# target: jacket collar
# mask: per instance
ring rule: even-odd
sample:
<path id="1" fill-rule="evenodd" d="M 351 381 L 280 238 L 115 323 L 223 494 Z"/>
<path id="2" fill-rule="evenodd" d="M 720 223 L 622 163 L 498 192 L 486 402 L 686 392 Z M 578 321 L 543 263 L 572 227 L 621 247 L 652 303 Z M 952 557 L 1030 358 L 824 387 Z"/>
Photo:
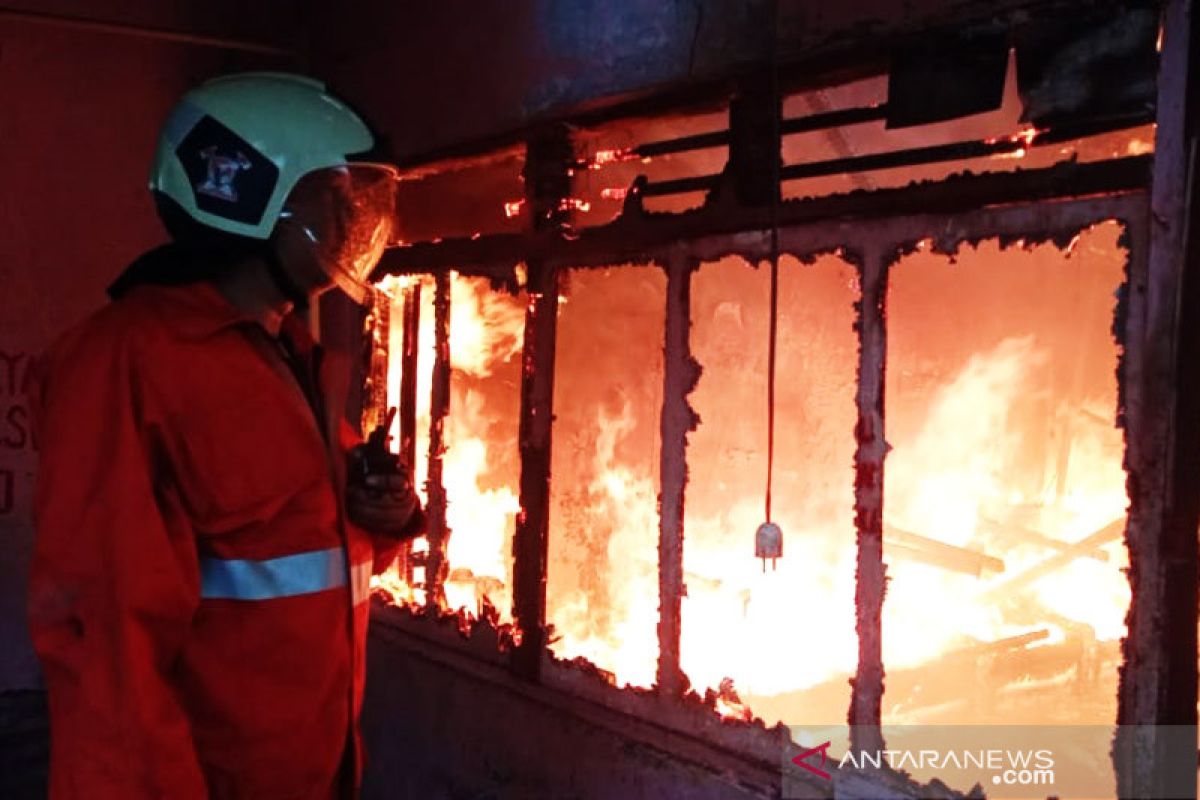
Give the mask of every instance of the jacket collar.
<path id="1" fill-rule="evenodd" d="M 229 328 L 247 325 L 262 326 L 255 317 L 238 309 L 229 302 L 211 282 L 202 280 L 177 286 L 145 285 L 134 288 L 130 293 L 130 297 L 140 296 L 152 305 L 165 320 L 170 329 L 183 338 L 191 340 L 204 340 Z M 310 352 L 315 344 L 303 321 L 293 313 L 284 316 L 279 335 L 288 337 L 298 352 Z"/>

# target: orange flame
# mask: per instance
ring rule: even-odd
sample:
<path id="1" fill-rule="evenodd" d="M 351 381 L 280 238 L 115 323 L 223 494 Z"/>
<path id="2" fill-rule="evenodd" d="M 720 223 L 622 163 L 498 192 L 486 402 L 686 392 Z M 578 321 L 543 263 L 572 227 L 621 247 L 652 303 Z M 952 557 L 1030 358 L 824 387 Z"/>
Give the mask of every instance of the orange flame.
<path id="1" fill-rule="evenodd" d="M 1065 253 L 1048 244 L 963 247 L 952 257 L 933 252 L 932 239 L 922 240 L 897 266 L 889 294 L 888 439 L 895 448 L 885 460 L 885 552 L 889 580 L 882 624 L 890 693 L 899 672 L 932 668 L 949 654 L 1030 633 L 1031 650 L 1055 647 L 1086 629 L 1092 649 L 1120 640 L 1129 595 L 1117 539 L 998 600 L 994 592 L 1054 554 L 1124 517 L 1126 504 L 1122 433 L 1114 426 L 1116 345 L 1109 337 L 1113 290 L 1122 278 L 1119 226 L 1108 223 L 1079 233 Z M 681 658 L 687 677 L 722 717 L 748 719 L 751 707 L 777 720 L 826 696 L 840 719 L 857 658 L 853 488 L 856 271 L 834 254 L 809 265 L 784 264 L 780 360 L 791 379 L 780 395 L 782 452 L 776 498 L 786 546 L 777 571 L 763 574 L 752 557 L 752 533 L 762 521 L 761 489 L 764 274 L 734 260 L 699 270 L 693 294 L 693 348 L 706 370 L 691 399 L 705 422 L 690 441 Z M 556 581 L 563 568 L 552 554 L 550 586 L 555 655 L 584 658 L 615 675 L 617 684 L 652 685 L 658 664 L 658 456 L 645 457 L 645 431 L 658 429 L 659 403 L 641 387 L 661 385 L 661 375 L 640 356 L 611 376 L 590 338 L 613 321 L 614 303 L 598 306 L 590 297 L 606 289 L 630 304 L 648 295 L 657 308 L 663 287 L 632 268 L 571 274 L 571 304 L 560 304 L 559 386 L 597 386 L 602 401 L 564 428 L 580 397 L 575 389 L 556 402 L 555 454 L 568 453 L 570 469 L 555 465 L 556 504 L 551 536 L 586 541 L 576 580 Z M 498 431 L 499 418 L 515 419 L 526 298 L 488 292 L 481 281 L 452 280 L 451 358 L 454 369 L 445 466 L 449 511 L 447 606 L 477 616 L 484 601 L 508 616 L 511 603 L 511 534 L 516 514 L 516 430 Z M 643 341 L 648 353 L 661 352 L 662 320 L 630 314 L 617 341 Z M 432 313 L 422 314 L 421 410 L 427 428 Z M 884 721 L 919 720 L 929 709 L 888 705 Z M 991 693 L 1029 684 L 962 674 Z M 391 575 L 376 583 L 408 602 L 418 594 Z M 1102 681 L 1088 690 L 1110 695 L 1115 687 Z"/>
<path id="2" fill-rule="evenodd" d="M 588 164 L 589 169 L 599 169 L 607 164 L 630 160 L 638 158 L 634 148 L 603 149 L 596 151 Z"/>

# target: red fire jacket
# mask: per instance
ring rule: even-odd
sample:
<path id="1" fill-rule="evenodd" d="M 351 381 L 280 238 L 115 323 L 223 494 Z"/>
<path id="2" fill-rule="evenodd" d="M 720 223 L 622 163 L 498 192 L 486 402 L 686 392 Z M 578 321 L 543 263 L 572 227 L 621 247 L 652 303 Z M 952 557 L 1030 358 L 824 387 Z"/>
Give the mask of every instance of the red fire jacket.
<path id="1" fill-rule="evenodd" d="M 368 576 L 394 556 L 394 540 L 378 540 L 344 521 L 344 450 L 355 442 L 340 414 L 326 414 L 322 426 L 277 346 L 258 324 L 237 312 L 209 283 L 175 287 L 140 286 L 64 336 L 43 361 L 38 420 L 41 448 L 35 503 L 37 534 L 30 585 L 30 623 L 49 693 L 52 744 L 51 797 L 126 800 L 145 798 L 330 798 L 350 795 L 361 771 L 357 723 L 363 682 Z M 312 343 L 299 336 L 294 345 L 303 353 Z"/>

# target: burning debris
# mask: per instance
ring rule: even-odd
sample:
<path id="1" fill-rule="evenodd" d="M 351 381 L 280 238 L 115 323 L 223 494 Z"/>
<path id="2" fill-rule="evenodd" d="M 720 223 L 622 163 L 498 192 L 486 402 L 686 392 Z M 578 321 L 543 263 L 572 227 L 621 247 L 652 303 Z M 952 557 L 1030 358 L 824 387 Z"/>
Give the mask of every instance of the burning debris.
<path id="1" fill-rule="evenodd" d="M 740 720 L 748 722 L 753 718 L 750 708 L 744 704 L 734 687 L 734 681 L 727 677 L 721 680 L 716 690 L 710 688 L 705 691 L 704 701 L 706 705 L 711 705 L 723 718 Z"/>
<path id="2" fill-rule="evenodd" d="M 1126 599 L 1118 541 L 1125 502 L 1120 433 L 1110 422 L 1115 413 L 1115 345 L 1107 336 L 1113 293 L 1123 276 L 1117 225 L 1082 231 L 1064 254 L 1049 245 L 963 248 L 950 260 L 923 239 L 894 270 L 889 298 L 889 456 L 883 540 L 892 583 L 883 623 L 885 660 L 896 671 L 884 716 L 898 721 L 948 713 L 939 665 L 987 652 L 997 686 L 1026 685 L 1016 705 L 1002 699 L 981 717 L 1018 721 L 1051 693 L 1092 687 L 1097 705 L 1084 721 L 1104 719 L 1116 685 L 1111 652 L 1121 633 Z M 753 527 L 758 451 L 744 445 L 762 439 L 763 419 L 752 412 L 767 371 L 760 330 L 763 272 L 726 263 L 706 267 L 693 300 L 694 346 L 706 370 L 692 400 L 706 421 L 689 448 L 693 495 L 688 505 L 682 667 L 725 716 L 743 717 L 750 703 L 761 714 L 783 719 L 798 713 L 797 698 L 815 709 L 846 703 L 846 680 L 855 662 L 853 542 L 849 487 L 827 465 L 849 462 L 853 447 L 852 379 L 854 271 L 832 254 L 807 267 L 785 258 L 781 299 L 781 370 L 792 379 L 781 387 L 781 517 L 794 527 L 804 555 L 780 564 L 778 580 L 755 574 L 736 530 Z M 657 422 L 661 375 L 644 367 L 655 362 L 663 301 L 649 274 L 627 269 L 575 274 L 560 324 L 558 477 L 550 582 L 551 651 L 569 660 L 585 657 L 618 685 L 652 686 L 656 661 L 655 459 L 635 443 Z M 488 292 L 481 282 L 453 280 L 454 411 L 447 417 L 448 559 L 445 605 L 469 619 L 508 619 L 512 519 L 518 511 L 513 461 L 496 461 L 515 441 L 496 438 L 505 402 L 511 410 L 523 307 L 520 298 Z M 644 331 L 645 359 L 593 335 L 596 320 L 623 313 Z M 820 648 L 779 637 L 789 610 L 820 607 L 828 621 Z M 970 314 L 970 327 L 958 329 L 937 297 L 957 285 L 957 314 Z M 1041 283 L 1041 305 L 997 302 Z M 1071 297 L 1076 321 L 1065 327 L 1056 297 Z M 416 590 L 393 578 L 391 587 L 401 599 L 419 603 Z M 1089 661 L 1041 656 L 1053 650 L 1094 653 Z M 1093 599 L 1081 604 L 1066 576 L 1086 583 Z M 977 286 L 986 306 L 971 306 L 962 292 Z M 1108 606 L 1095 602 L 1097 585 L 1109 585 Z M 1029 676 L 1044 673 L 1049 681 L 1033 692 Z M 1093 322 L 1078 326 L 1080 309 Z"/>
<path id="3" fill-rule="evenodd" d="M 543 142 L 553 159 L 526 162 L 526 187 L 542 185 L 556 158 L 565 178 L 555 193 L 506 202 L 507 216 L 525 215 L 535 258 L 516 263 L 520 245 L 486 236 L 450 249 L 511 292 L 489 291 L 482 278 L 451 278 L 450 411 L 444 418 L 443 486 L 447 500 L 445 574 L 426 576 L 420 549 L 409 555 L 410 572 L 391 583 L 399 600 L 456 610 L 462 619 L 512 624 L 514 529 L 537 529 L 517 499 L 528 491 L 517 453 L 547 458 L 536 486 L 549 489 L 549 530 L 542 544 L 526 537 L 524 558 L 543 546 L 545 594 L 532 658 L 581 671 L 600 684 L 700 703 L 725 721 L 820 719 L 862 731 L 884 722 L 1035 722 L 1062 708 L 1064 721 L 1101 724 L 1115 719 L 1117 652 L 1129 599 L 1121 537 L 1128 503 L 1117 374 L 1123 334 L 1115 298 L 1126 284 L 1128 247 L 1121 226 L 1079 200 L 1038 221 L 1036 207 L 1015 208 L 991 240 L 989 224 L 1008 212 L 981 212 L 969 224 L 910 202 L 911 217 L 887 211 L 878 231 L 853 221 L 819 226 L 869 200 L 862 192 L 750 210 L 733 195 L 738 164 L 717 175 L 633 181 L 631 192 L 612 187 L 610 176 L 635 159 L 725 146 L 734 131 L 701 131 L 639 147 L 590 148 L 595 156 L 574 161 Z M 851 172 L 897 184 L 966 159 L 1055 158 L 1047 144 L 1105 159 L 1137 150 L 1143 128 L 1067 130 L 1008 123 L 997 136 L 970 127 L 957 141 L 884 153 L 854 153 L 784 166 L 784 182 Z M 931 198 L 938 209 L 970 203 L 974 185 L 1006 192 L 1030 179 L 1014 173 L 892 190 L 888 197 Z M 785 118 L 793 136 L 885 119 L 882 103 Z M 707 189 L 704 207 L 673 217 L 644 212 L 642 196 L 672 197 Z M 624 215 L 601 229 L 571 227 L 597 200 L 625 199 Z M 779 281 L 752 265 L 773 251 L 762 229 L 779 216 Z M 552 419 L 554 437 L 533 448 L 512 422 Z M 761 516 L 761 475 L 774 474 L 776 505 Z M 602 267 L 609 250 L 638 256 L 626 266 Z M 440 334 L 422 311 L 422 351 Z M 779 379 L 774 405 L 762 403 L 776 360 Z M 438 412 L 423 408 L 420 430 L 437 429 Z M 1099 171 L 1043 170 L 1046 181 Z M 536 380 L 545 396 L 516 405 Z M 589 186 L 587 177 L 608 168 L 604 186 Z M 777 353 L 771 354 L 769 321 L 778 323 Z M 429 580 L 440 584 L 445 597 L 429 598 Z M 422 355 L 419 382 L 436 359 Z"/>

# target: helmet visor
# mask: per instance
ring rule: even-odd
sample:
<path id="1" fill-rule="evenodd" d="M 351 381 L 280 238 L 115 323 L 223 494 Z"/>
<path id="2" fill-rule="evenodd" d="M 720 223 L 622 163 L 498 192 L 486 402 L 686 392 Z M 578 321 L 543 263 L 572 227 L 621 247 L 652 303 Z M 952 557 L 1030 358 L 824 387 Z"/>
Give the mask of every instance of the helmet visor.
<path id="1" fill-rule="evenodd" d="M 314 171 L 303 176 L 289 195 L 280 215 L 300 227 L 309 243 L 322 270 L 337 284 L 354 297 L 361 295 L 365 283 L 392 237 L 396 210 L 396 173 L 390 166 L 371 164 L 349 164 Z"/>

